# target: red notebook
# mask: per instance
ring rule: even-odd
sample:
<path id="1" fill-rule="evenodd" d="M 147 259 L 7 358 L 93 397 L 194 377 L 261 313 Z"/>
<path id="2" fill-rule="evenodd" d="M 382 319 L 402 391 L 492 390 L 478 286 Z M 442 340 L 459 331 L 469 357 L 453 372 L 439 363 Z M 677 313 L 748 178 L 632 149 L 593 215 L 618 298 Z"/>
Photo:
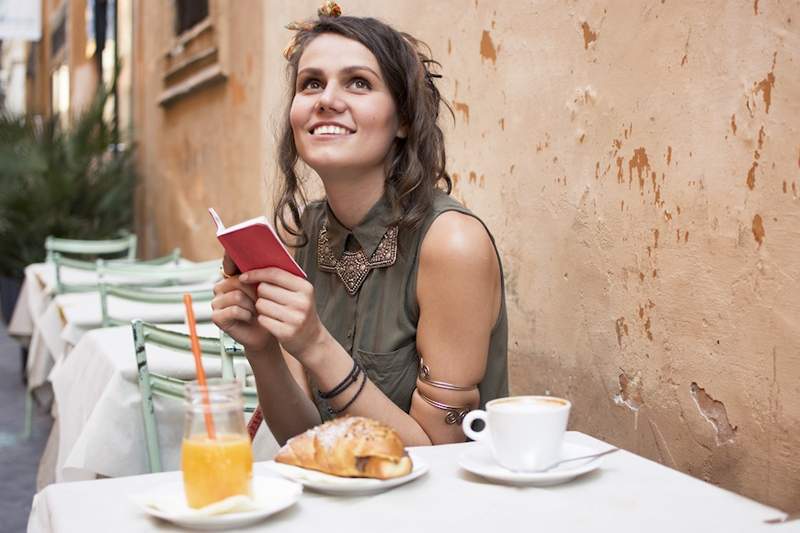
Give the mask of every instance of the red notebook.
<path id="1" fill-rule="evenodd" d="M 218 239 L 241 272 L 245 272 L 259 268 L 278 267 L 297 276 L 308 278 L 304 272 L 291 255 L 265 217 L 261 216 L 226 228 L 213 208 L 208 209 L 217 227 L 216 235 Z"/>

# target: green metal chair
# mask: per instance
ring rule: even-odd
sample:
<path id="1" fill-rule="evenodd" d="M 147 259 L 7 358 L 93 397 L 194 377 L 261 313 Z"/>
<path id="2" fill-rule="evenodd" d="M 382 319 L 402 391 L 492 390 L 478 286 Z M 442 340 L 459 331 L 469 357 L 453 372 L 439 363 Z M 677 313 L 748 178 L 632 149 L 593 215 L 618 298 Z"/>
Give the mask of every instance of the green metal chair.
<path id="1" fill-rule="evenodd" d="M 131 263 L 110 263 L 98 259 L 96 267 L 99 279 L 98 288 L 101 309 L 102 327 L 106 327 L 129 324 L 129 318 L 114 318 L 109 312 L 108 301 L 110 297 L 125 300 L 157 304 L 182 303 L 184 294 L 188 292 L 192 295 L 193 301 L 207 302 L 213 299 L 213 292 L 210 288 L 204 289 L 177 288 L 178 284 L 188 284 L 202 282 L 209 282 L 219 277 L 219 261 L 215 260 L 199 263 L 169 267 Z M 109 279 L 127 279 L 123 285 L 109 281 Z M 176 290 L 169 290 L 174 286 Z"/>
<path id="2" fill-rule="evenodd" d="M 54 265 L 55 269 L 56 285 L 56 293 L 58 294 L 93 291 L 98 289 L 97 282 L 81 283 L 67 283 L 63 281 L 62 270 L 63 267 L 89 272 L 96 272 L 98 267 L 97 259 L 92 261 L 72 258 L 64 256 L 61 252 L 52 252 L 51 261 Z M 178 265 L 181 257 L 181 252 L 180 248 L 175 248 L 171 253 L 149 260 L 132 260 L 125 258 L 106 260 L 109 265 L 122 264 L 132 266 L 138 266 L 150 267 L 155 266 Z"/>
<path id="3" fill-rule="evenodd" d="M 118 286 L 102 282 L 99 286 L 100 301 L 102 322 L 102 327 L 110 327 L 124 325 L 130 323 L 130 318 L 114 318 L 109 312 L 109 298 L 137 302 L 156 304 L 181 304 L 185 293 L 191 294 L 193 302 L 210 302 L 214 296 L 212 289 L 196 290 L 155 290 L 151 287 L 137 286 Z"/>
<path id="4" fill-rule="evenodd" d="M 69 239 L 47 236 L 45 243 L 45 249 L 47 253 L 47 262 L 52 261 L 53 253 L 81 255 L 104 256 L 118 254 L 125 254 L 128 260 L 134 260 L 136 255 L 137 239 L 136 234 L 131 234 L 117 239 L 97 240 L 91 240 Z"/>
<path id="5" fill-rule="evenodd" d="M 140 320 L 131 321 L 138 374 L 138 380 L 142 401 L 142 409 L 147 452 L 150 471 L 154 473 L 162 470 L 160 448 L 153 399 L 154 395 L 183 401 L 185 387 L 188 381 L 156 373 L 150 371 L 147 362 L 147 345 L 151 344 L 173 349 L 178 352 L 176 356 L 184 356 L 192 360 L 190 335 L 163 329 Z M 220 338 L 200 338 L 201 350 L 204 354 L 220 356 L 222 361 L 222 379 L 234 379 L 234 362 L 244 356 L 242 348 L 229 337 L 223 333 Z M 251 413 L 259 406 L 255 387 L 243 387 L 244 413 Z M 242 380 L 242 376 L 240 371 L 237 379 Z"/>

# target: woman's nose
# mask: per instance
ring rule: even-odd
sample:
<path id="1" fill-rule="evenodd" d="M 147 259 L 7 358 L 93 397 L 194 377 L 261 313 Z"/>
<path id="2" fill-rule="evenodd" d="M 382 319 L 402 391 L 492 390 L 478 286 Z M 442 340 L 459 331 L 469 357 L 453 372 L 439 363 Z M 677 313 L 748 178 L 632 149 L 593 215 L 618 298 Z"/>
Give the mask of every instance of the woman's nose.
<path id="1" fill-rule="evenodd" d="M 333 83 L 329 83 L 319 95 L 316 106 L 318 111 L 322 111 L 329 110 L 338 112 L 342 112 L 342 101 L 339 95 L 338 89 Z"/>

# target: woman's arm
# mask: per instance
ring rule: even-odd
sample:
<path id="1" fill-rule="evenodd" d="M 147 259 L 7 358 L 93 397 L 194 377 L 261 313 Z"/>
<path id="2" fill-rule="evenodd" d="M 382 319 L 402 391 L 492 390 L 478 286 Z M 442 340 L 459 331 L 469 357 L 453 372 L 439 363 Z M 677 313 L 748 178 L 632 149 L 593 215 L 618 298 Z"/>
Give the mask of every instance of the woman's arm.
<path id="1" fill-rule="evenodd" d="M 449 211 L 436 219 L 422 245 L 417 293 L 421 312 L 416 344 L 432 371 L 432 378 L 454 384 L 477 385 L 485 371 L 490 333 L 499 312 L 500 292 L 499 267 L 492 243 L 482 224 L 471 216 Z M 308 370 L 323 391 L 333 389 L 347 376 L 353 365 L 352 358 L 321 324 L 315 310 L 313 287 L 307 281 L 277 269 L 250 271 L 240 278 L 247 283 L 258 283 L 257 320 L 284 348 Z M 431 406 L 414 393 L 410 415 L 399 408 L 368 379 L 356 400 L 346 410 L 346 414 L 368 416 L 393 426 L 407 445 L 416 445 L 464 441 L 460 426 L 445 424 L 446 412 Z M 427 397 L 439 402 L 474 408 L 479 402 L 477 388 L 467 392 L 442 390 L 417 382 Z M 334 409 L 341 409 L 352 399 L 362 385 L 363 376 L 329 402 Z"/>
<path id="2" fill-rule="evenodd" d="M 212 311 L 212 321 L 220 328 L 245 347 L 245 352 L 255 375 L 260 405 L 270 429 L 278 442 L 282 444 L 289 438 L 319 423 L 319 415 L 313 403 L 301 365 L 290 356 L 284 354 L 274 337 L 257 322 L 255 305 L 256 295 L 254 286 L 242 283 L 238 276 L 232 276 L 217 283 L 214 288 L 215 296 L 211 303 Z"/>
<path id="3" fill-rule="evenodd" d="M 246 351 L 247 356 L 255 377 L 259 401 L 264 417 L 277 442 L 282 445 L 290 438 L 320 423 L 321 419 L 315 405 L 311 400 L 310 391 L 301 365 L 291 356 L 283 352 L 277 342 L 273 338 L 273 345 L 260 352 Z"/>
<path id="4" fill-rule="evenodd" d="M 422 244 L 417 282 L 417 294 L 420 310 L 420 316 L 417 333 L 417 349 L 426 366 L 430 369 L 429 380 L 472 389 L 454 391 L 419 380 L 412 399 L 411 414 L 425 429 L 433 443 L 463 442 L 464 436 L 460 423 L 448 424 L 444 420 L 449 412 L 433 406 L 422 398 L 421 394 L 437 403 L 470 410 L 478 407 L 480 400 L 477 386 L 485 375 L 491 333 L 500 312 L 501 297 L 500 269 L 494 246 L 483 224 L 474 217 L 451 210 L 437 217 Z"/>

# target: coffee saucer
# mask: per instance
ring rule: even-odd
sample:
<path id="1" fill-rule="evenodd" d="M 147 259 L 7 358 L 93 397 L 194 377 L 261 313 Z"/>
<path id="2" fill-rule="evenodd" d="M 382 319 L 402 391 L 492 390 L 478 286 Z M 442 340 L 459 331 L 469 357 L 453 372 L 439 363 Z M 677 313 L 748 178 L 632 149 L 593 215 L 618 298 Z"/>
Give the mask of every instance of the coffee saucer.
<path id="1" fill-rule="evenodd" d="M 510 470 L 498 464 L 494 458 L 488 446 L 477 445 L 460 456 L 459 464 L 464 470 L 489 480 L 505 484 L 542 487 L 556 485 L 570 481 L 577 477 L 597 469 L 602 463 L 603 457 L 576 461 L 563 464 L 549 470 L 540 472 L 518 472 Z M 576 443 L 564 442 L 558 461 L 562 460 L 594 454 L 600 450 Z"/>

